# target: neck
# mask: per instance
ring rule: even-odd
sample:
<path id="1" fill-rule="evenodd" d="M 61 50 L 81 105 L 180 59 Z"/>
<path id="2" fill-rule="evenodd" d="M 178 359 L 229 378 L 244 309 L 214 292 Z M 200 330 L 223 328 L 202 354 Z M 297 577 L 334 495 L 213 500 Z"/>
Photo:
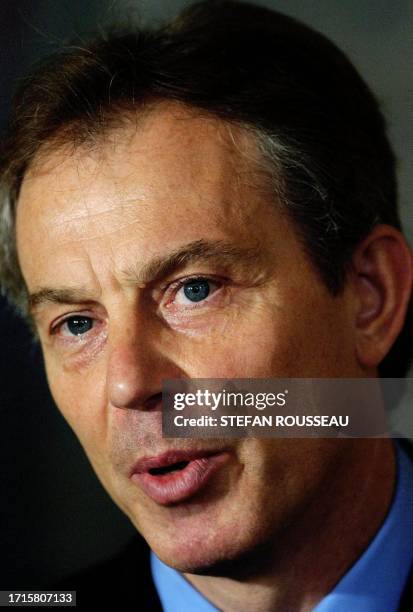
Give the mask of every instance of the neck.
<path id="1" fill-rule="evenodd" d="M 353 441 L 352 452 L 345 456 L 320 496 L 314 500 L 303 516 L 288 527 L 269 552 L 267 565 L 248 577 L 233 578 L 185 574 L 186 578 L 217 607 L 224 612 L 240 611 L 256 612 L 306 612 L 311 610 L 335 585 L 362 553 L 383 523 L 392 501 L 395 479 L 395 455 L 393 443 L 388 439 L 358 439 Z"/>

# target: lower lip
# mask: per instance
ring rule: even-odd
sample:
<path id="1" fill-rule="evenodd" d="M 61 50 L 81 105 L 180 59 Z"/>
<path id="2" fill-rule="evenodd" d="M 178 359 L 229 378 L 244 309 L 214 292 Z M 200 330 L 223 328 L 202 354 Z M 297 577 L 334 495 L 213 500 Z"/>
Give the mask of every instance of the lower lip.
<path id="1" fill-rule="evenodd" d="M 219 468 L 229 457 L 228 453 L 219 453 L 219 454 L 207 456 L 190 461 L 188 465 L 181 470 L 162 475 L 153 475 L 148 472 L 140 473 L 134 473 L 131 477 L 132 481 L 140 486 L 149 497 L 159 504 L 163 505 L 167 505 L 184 501 L 190 498 L 204 488 L 214 474 Z"/>

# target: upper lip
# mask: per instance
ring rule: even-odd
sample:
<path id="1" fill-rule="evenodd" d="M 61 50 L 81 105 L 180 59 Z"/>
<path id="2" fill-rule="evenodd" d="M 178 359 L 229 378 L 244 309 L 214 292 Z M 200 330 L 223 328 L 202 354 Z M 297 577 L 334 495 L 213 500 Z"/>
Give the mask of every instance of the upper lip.
<path id="1" fill-rule="evenodd" d="M 169 450 L 161 454 L 154 456 L 143 457 L 135 463 L 131 471 L 131 475 L 139 473 L 144 473 L 153 468 L 165 467 L 177 463 L 185 461 L 192 461 L 201 458 L 206 457 L 220 453 L 221 451 L 216 449 L 214 450 Z"/>

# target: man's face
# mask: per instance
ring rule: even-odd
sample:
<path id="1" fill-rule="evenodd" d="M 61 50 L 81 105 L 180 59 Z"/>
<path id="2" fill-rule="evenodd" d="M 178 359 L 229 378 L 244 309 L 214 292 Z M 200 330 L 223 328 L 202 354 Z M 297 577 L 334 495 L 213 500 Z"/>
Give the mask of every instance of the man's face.
<path id="1" fill-rule="evenodd" d="M 164 104 L 136 124 L 113 132 L 93 148 L 44 152 L 24 180 L 18 205 L 17 234 L 19 258 L 30 294 L 40 292 L 33 306 L 50 386 L 57 405 L 77 435 L 104 487 L 164 561 L 187 572 L 238 556 L 272 540 L 320 494 L 347 445 L 325 440 L 202 440 L 162 438 L 160 395 L 164 378 L 240 378 L 358 376 L 359 370 L 355 355 L 351 300 L 348 291 L 336 299 L 328 293 L 305 253 L 292 224 L 279 205 L 260 189 L 254 161 L 257 156 L 251 137 L 233 127 L 232 134 L 217 120 L 202 118 Z M 175 503 L 157 501 L 130 476 L 138 459 L 158 457 L 169 450 L 216 452 L 221 461 L 201 489 Z"/>

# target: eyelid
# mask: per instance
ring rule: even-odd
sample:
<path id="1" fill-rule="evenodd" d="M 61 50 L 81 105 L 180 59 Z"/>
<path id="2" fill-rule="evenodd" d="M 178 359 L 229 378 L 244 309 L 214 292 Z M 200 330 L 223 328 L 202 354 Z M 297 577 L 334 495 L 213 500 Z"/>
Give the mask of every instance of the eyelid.
<path id="1" fill-rule="evenodd" d="M 197 273 L 199 274 L 194 274 L 181 277 L 176 279 L 171 282 L 164 285 L 163 288 L 175 287 L 178 286 L 180 287 L 192 281 L 201 281 L 203 280 L 213 282 L 219 282 L 224 283 L 227 279 L 221 276 L 210 274 L 203 274 Z"/>
<path id="2" fill-rule="evenodd" d="M 53 321 L 50 326 L 50 335 L 57 335 L 64 324 L 69 320 L 76 317 L 82 318 L 81 317 L 90 319 L 95 320 L 95 318 L 90 313 L 78 312 L 74 312 L 72 313 L 67 313 L 60 318 L 57 319 L 57 321 Z"/>
<path id="3" fill-rule="evenodd" d="M 209 274 L 204 274 L 196 274 L 185 275 L 163 283 L 159 287 L 160 290 L 163 291 L 167 289 L 172 288 L 178 285 L 182 285 L 188 282 L 198 280 L 208 280 L 213 281 L 217 279 L 219 280 L 223 278 Z"/>
<path id="4" fill-rule="evenodd" d="M 220 285 L 224 285 L 226 280 L 225 278 L 212 275 L 202 274 L 196 274 L 182 277 L 173 281 L 167 285 L 165 293 L 162 299 L 160 301 L 162 305 L 168 298 L 172 292 L 173 298 L 183 286 L 191 282 L 200 281 L 206 281 Z M 207 300 L 200 301 L 198 306 L 194 302 L 194 307 L 198 307 Z M 173 302 L 168 302 L 164 305 L 166 306 Z"/>

